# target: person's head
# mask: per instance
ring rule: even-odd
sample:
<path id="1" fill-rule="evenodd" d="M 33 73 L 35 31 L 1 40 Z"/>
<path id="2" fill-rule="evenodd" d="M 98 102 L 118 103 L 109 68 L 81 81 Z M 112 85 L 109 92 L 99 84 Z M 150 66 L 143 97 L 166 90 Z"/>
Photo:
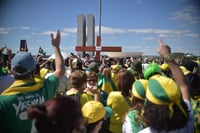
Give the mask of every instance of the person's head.
<path id="1" fill-rule="evenodd" d="M 118 73 L 119 72 L 121 68 L 120 65 L 111 65 L 111 72 L 114 73 Z"/>
<path id="2" fill-rule="evenodd" d="M 154 63 L 152 63 L 148 65 L 144 73 L 144 78 L 147 79 L 148 79 L 152 76 L 156 74 L 161 74 L 161 69 L 158 64 Z"/>
<path id="3" fill-rule="evenodd" d="M 89 71 L 93 71 L 97 73 L 99 73 L 99 65 L 95 62 L 91 62 L 88 66 Z"/>
<path id="4" fill-rule="evenodd" d="M 113 113 L 111 108 L 109 107 L 104 107 L 104 106 L 101 102 L 97 101 L 88 101 L 88 102 L 84 104 L 82 108 L 82 112 L 86 127 L 87 133 L 89 133 L 95 130 L 96 131 L 98 132 L 101 128 L 103 121 L 112 115 L 112 113 Z"/>
<path id="5" fill-rule="evenodd" d="M 87 60 L 91 59 L 90 58 L 90 55 L 89 54 L 85 54 L 84 58 Z"/>
<path id="6" fill-rule="evenodd" d="M 122 93 L 123 96 L 130 96 L 130 91 L 132 88 L 132 84 L 133 84 L 135 80 L 134 77 L 131 72 L 125 69 L 121 69 L 123 70 L 120 70 L 117 76 L 118 78 L 118 84 L 117 86 Z"/>
<path id="7" fill-rule="evenodd" d="M 89 71 L 88 73 L 87 71 L 87 85 L 90 86 L 97 86 L 98 81 L 98 77 L 97 73 L 93 71 Z"/>
<path id="8" fill-rule="evenodd" d="M 108 65 L 106 64 L 101 64 L 99 67 L 99 73 L 102 73 L 105 68 L 108 68 Z"/>
<path id="9" fill-rule="evenodd" d="M 198 63 L 197 63 L 193 61 L 191 61 L 185 60 L 181 62 L 181 66 L 183 66 L 188 70 L 191 72 L 195 72 L 193 71 L 198 68 Z"/>
<path id="10" fill-rule="evenodd" d="M 81 133 L 84 127 L 83 124 L 82 113 L 80 105 L 75 101 L 72 99 L 68 97 L 61 96 L 59 97 L 53 98 L 45 102 L 44 104 L 40 105 L 34 105 L 30 107 L 29 106 L 28 113 L 29 118 L 35 121 L 35 126 L 36 130 L 40 133 Z"/>
<path id="11" fill-rule="evenodd" d="M 106 76 L 109 80 L 113 79 L 111 77 L 111 70 L 108 66 L 106 69 L 105 67 L 102 73 L 102 75 Z"/>
<path id="12" fill-rule="evenodd" d="M 164 76 L 158 75 L 153 76 L 149 79 L 148 84 L 146 92 L 146 101 L 144 107 L 144 112 L 143 116 L 146 124 L 155 129 L 159 132 L 159 131 L 164 130 L 168 131 L 182 128 L 186 125 L 188 117 L 188 114 L 187 107 L 184 101 L 183 101 L 181 92 L 174 80 L 170 78 Z"/>
<path id="13" fill-rule="evenodd" d="M 33 73 L 36 67 L 37 61 L 36 63 L 36 59 L 30 54 L 32 53 L 26 52 L 20 52 L 16 54 L 13 58 L 11 62 L 11 69 L 12 73 L 16 79 L 24 79 L 28 78 L 33 77 Z"/>
<path id="14" fill-rule="evenodd" d="M 133 75 L 136 80 L 141 79 L 143 78 L 142 65 L 143 64 L 139 61 L 138 60 L 134 60 L 129 66 L 128 69 Z"/>
<path id="15" fill-rule="evenodd" d="M 138 79 L 140 80 L 136 80 L 133 84 L 132 89 L 132 95 L 133 93 L 132 100 L 132 108 L 137 110 L 140 111 L 141 111 L 141 110 L 143 107 L 146 96 L 146 90 L 148 82 L 148 80 L 142 79 Z"/>
<path id="16" fill-rule="evenodd" d="M 70 76 L 70 80 L 72 87 L 77 89 L 81 89 L 85 88 L 87 81 L 87 76 L 85 72 L 81 70 L 75 70 Z"/>

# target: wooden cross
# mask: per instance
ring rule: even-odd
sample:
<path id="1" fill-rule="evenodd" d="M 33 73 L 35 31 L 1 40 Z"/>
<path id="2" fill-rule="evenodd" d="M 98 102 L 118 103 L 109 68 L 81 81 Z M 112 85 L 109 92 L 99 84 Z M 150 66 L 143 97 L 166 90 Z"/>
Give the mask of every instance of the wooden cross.
<path id="1" fill-rule="evenodd" d="M 96 50 L 96 54 L 95 59 L 98 61 L 100 61 L 100 52 L 120 52 L 122 51 L 122 47 L 117 47 L 105 46 L 101 46 L 101 36 L 97 36 L 96 46 L 76 46 L 75 50 L 78 51 L 90 51 L 95 52 Z"/>

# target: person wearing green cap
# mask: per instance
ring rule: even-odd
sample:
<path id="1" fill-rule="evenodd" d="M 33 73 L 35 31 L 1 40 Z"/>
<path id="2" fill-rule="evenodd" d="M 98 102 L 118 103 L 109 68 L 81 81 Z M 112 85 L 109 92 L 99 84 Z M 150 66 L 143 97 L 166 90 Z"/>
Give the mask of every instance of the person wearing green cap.
<path id="1" fill-rule="evenodd" d="M 131 109 L 126 116 L 125 121 L 124 121 L 122 129 L 123 133 L 136 133 L 146 127 L 146 125 L 143 120 L 142 117 L 143 110 L 145 98 L 146 90 L 148 82 L 148 80 L 143 79 L 139 79 L 134 82 L 132 88 L 132 94 L 133 94 L 132 98 L 132 102 Z"/>
<path id="2" fill-rule="evenodd" d="M 159 42 L 160 46 L 157 50 L 161 57 L 163 57 L 166 62 L 168 63 L 172 73 L 173 77 L 173 79 L 169 78 L 158 73 L 148 75 L 148 84 L 146 92 L 146 100 L 144 106 L 144 110 L 143 117 L 145 122 L 148 126 L 148 127 L 138 132 L 141 133 L 193 133 L 194 131 L 194 122 L 191 104 L 190 100 L 189 87 L 186 81 L 186 78 L 183 73 L 179 67 L 176 63 L 171 55 L 171 51 L 170 47 L 166 45 L 159 39 Z"/>

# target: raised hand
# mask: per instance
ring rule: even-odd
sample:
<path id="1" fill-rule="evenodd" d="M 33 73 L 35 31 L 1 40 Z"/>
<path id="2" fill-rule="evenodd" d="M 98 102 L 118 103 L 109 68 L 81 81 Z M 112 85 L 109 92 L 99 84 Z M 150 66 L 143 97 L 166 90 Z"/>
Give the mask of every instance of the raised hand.
<path id="1" fill-rule="evenodd" d="M 57 31 L 55 39 L 52 33 L 51 34 L 51 42 L 53 46 L 58 47 L 59 47 L 60 43 L 60 37 L 61 39 L 60 31 L 58 29 Z"/>
<path id="2" fill-rule="evenodd" d="M 157 49 L 157 52 L 161 55 L 159 56 L 164 57 L 170 54 L 171 52 L 171 50 L 169 46 L 164 44 L 159 37 L 158 42 L 160 47 Z"/>

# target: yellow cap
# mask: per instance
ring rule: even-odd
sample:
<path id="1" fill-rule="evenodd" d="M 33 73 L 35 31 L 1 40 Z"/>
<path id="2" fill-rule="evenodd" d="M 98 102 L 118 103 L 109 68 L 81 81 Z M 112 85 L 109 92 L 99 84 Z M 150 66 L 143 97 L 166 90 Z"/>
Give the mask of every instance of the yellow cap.
<path id="1" fill-rule="evenodd" d="M 173 79 L 164 76 L 158 75 L 153 75 L 148 82 L 148 84 L 146 92 L 146 98 L 153 103 L 159 105 L 168 105 L 169 107 L 170 113 L 170 117 L 172 117 L 174 112 L 173 107 L 173 106 L 175 103 L 186 117 L 187 115 L 187 114 L 182 105 L 183 100 L 182 98 L 182 94 L 176 83 Z"/>
<path id="2" fill-rule="evenodd" d="M 82 109 L 83 117 L 87 119 L 87 122 L 88 124 L 96 122 L 102 119 L 106 116 L 106 111 L 102 103 L 98 101 L 89 101 L 83 105 Z"/>
<path id="3" fill-rule="evenodd" d="M 185 75 L 190 74 L 188 73 L 192 73 L 190 71 L 185 68 L 187 67 L 181 66 L 180 67 L 180 68 L 184 74 Z"/>
<path id="4" fill-rule="evenodd" d="M 169 69 L 169 65 L 165 63 L 161 65 L 160 64 L 160 68 L 163 70 L 165 70 Z"/>

